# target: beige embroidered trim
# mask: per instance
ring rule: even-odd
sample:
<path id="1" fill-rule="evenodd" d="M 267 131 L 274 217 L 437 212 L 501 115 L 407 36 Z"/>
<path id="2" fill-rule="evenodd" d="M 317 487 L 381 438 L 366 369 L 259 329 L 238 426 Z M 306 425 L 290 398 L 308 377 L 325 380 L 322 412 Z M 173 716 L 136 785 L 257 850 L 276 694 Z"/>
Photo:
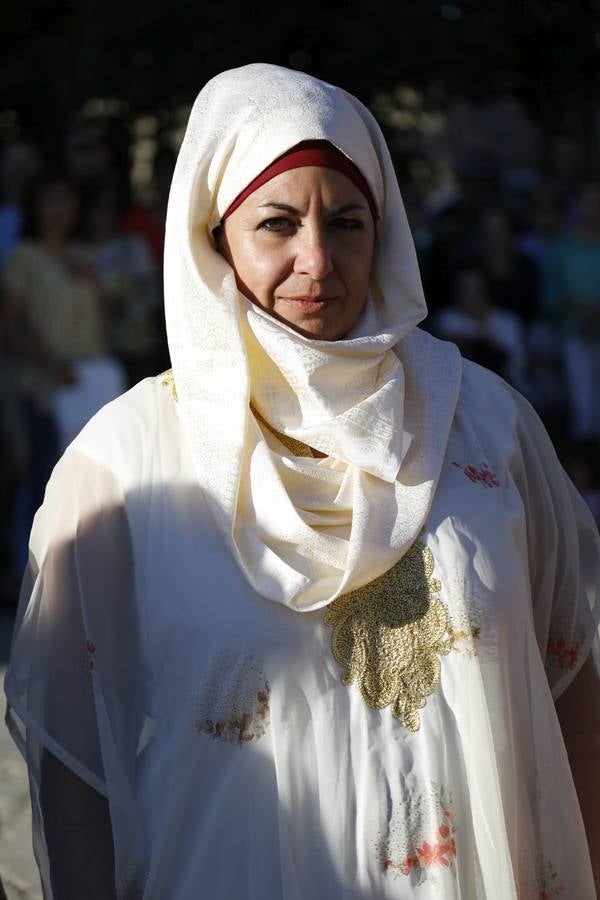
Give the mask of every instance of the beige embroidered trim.
<path id="1" fill-rule="evenodd" d="M 332 650 L 335 658 L 346 670 L 341 680 L 348 685 L 356 682 L 366 703 L 376 710 L 391 705 L 393 716 L 401 720 L 408 730 L 415 732 L 420 728 L 419 710 L 425 706 L 426 698 L 439 684 L 441 666 L 439 656 L 450 653 L 451 645 L 445 637 L 448 621 L 445 607 L 435 595 L 441 590 L 441 583 L 432 577 L 434 566 L 433 553 L 422 543 L 417 541 L 395 567 L 364 587 L 340 597 L 329 606 L 324 617 L 325 624 L 333 627 Z"/>
<path id="2" fill-rule="evenodd" d="M 303 457 L 313 457 L 313 453 L 308 445 L 300 441 L 286 435 L 274 429 L 255 408 L 252 404 L 251 409 L 254 416 L 259 423 L 270 431 L 294 456 Z"/>
<path id="3" fill-rule="evenodd" d="M 270 431 L 294 456 L 303 457 L 312 457 L 315 455 L 307 444 L 286 435 L 272 428 L 260 413 L 251 404 L 251 411 L 259 423 Z M 162 385 L 170 389 L 174 400 L 178 403 L 178 396 L 176 386 L 172 369 L 168 369 L 156 377 L 160 379 Z"/>
<path id="4" fill-rule="evenodd" d="M 251 411 L 259 423 L 270 431 L 294 456 L 305 457 L 312 457 L 313 453 L 308 445 L 275 430 L 253 406 L 251 406 Z M 157 376 L 162 385 L 170 389 L 174 400 L 178 403 L 178 396 L 172 369 L 169 369 Z"/>

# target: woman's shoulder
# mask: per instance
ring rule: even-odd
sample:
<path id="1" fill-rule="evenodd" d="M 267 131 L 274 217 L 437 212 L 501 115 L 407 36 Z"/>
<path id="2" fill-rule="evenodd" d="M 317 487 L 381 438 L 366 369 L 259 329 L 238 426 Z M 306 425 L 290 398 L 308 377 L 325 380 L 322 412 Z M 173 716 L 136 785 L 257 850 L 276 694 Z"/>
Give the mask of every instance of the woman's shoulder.
<path id="1" fill-rule="evenodd" d="M 167 441 L 176 424 L 174 388 L 170 386 L 168 373 L 146 378 L 103 407 L 94 415 L 69 447 L 67 453 L 80 453 L 95 463 L 109 469 L 126 473 L 141 473 L 159 447 L 159 435 L 162 442 Z"/>
<path id="2" fill-rule="evenodd" d="M 492 371 L 463 358 L 463 374 L 456 416 L 456 424 L 460 431 L 465 429 L 476 437 L 480 446 L 487 448 L 490 457 L 505 458 L 511 469 L 528 471 L 532 466 L 542 467 L 548 472 L 555 472 L 558 464 L 554 447 L 543 423 L 531 403 L 517 390 Z"/>
<path id="3" fill-rule="evenodd" d="M 426 388 L 429 393 L 437 391 L 442 380 L 450 375 L 454 379 L 457 369 L 460 382 L 456 412 L 457 417 L 469 417 L 478 421 L 481 428 L 487 425 L 502 425 L 506 428 L 516 424 L 519 419 L 536 420 L 540 429 L 544 429 L 528 400 L 496 373 L 462 356 L 456 345 L 450 341 L 438 338 L 423 329 L 416 328 L 405 340 L 406 356 L 414 370 L 427 370 L 431 376 Z"/>
<path id="4" fill-rule="evenodd" d="M 527 402 L 518 391 L 513 388 L 500 376 L 491 370 L 470 360 L 462 357 L 462 376 L 459 403 L 466 404 L 472 403 L 483 404 L 490 408 L 495 408 L 498 413 L 506 415 L 515 410 L 521 403 Z"/>

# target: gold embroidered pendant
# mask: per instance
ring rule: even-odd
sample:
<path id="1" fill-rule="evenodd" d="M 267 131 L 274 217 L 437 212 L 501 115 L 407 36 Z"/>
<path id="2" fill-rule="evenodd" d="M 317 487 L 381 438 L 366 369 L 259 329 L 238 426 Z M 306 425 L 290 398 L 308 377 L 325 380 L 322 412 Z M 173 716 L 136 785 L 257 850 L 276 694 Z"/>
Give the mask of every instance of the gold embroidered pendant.
<path id="1" fill-rule="evenodd" d="M 431 552 L 422 542 L 415 542 L 407 553 L 392 569 L 369 584 L 339 597 L 329 606 L 324 617 L 325 624 L 333 627 L 332 650 L 335 658 L 346 670 L 341 680 L 348 685 L 356 682 L 366 703 L 372 708 L 381 709 L 391 705 L 393 716 L 397 718 L 413 733 L 420 727 L 419 711 L 439 683 L 441 666 L 439 656 L 450 653 L 450 643 L 445 637 L 448 624 L 446 609 L 436 595 L 441 589 L 440 581 L 433 578 L 434 560 Z"/>

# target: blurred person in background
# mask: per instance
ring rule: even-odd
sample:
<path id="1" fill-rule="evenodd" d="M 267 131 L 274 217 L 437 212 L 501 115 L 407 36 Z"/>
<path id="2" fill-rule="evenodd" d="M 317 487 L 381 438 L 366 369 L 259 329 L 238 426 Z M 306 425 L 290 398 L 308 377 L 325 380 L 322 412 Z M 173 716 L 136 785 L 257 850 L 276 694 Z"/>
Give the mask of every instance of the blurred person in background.
<path id="1" fill-rule="evenodd" d="M 491 299 L 489 284 L 485 271 L 475 264 L 465 266 L 457 272 L 453 283 L 454 303 L 440 310 L 435 317 L 433 328 L 436 334 L 445 339 L 455 342 L 465 357 L 496 372 L 525 394 L 531 394 L 525 373 L 526 354 L 523 325 L 518 316 L 508 310 L 495 307 Z"/>
<path id="2" fill-rule="evenodd" d="M 438 208 L 431 212 L 431 227 L 432 239 L 426 254 L 422 254 L 421 271 L 424 287 L 428 297 L 428 305 L 432 314 L 441 308 L 451 305 L 453 301 L 452 285 L 455 272 L 465 262 L 469 255 L 469 234 L 468 223 L 459 195 L 452 195 Z M 428 330 L 432 323 L 425 321 L 424 326 Z"/>
<path id="3" fill-rule="evenodd" d="M 513 312 L 527 325 L 534 319 L 538 308 L 539 294 L 539 278 L 536 266 L 531 259 L 520 252 L 516 245 L 514 229 L 510 214 L 504 209 L 498 207 L 487 210 L 481 218 L 481 264 L 487 275 L 492 301 L 496 306 Z"/>
<path id="4" fill-rule="evenodd" d="M 0 167 L 0 271 L 3 267 L 8 257 L 20 239 L 23 226 L 23 207 L 24 197 L 28 183 L 40 168 L 41 162 L 37 149 L 31 144 L 21 141 L 15 141 L 6 145 L 3 152 Z"/>
<path id="5" fill-rule="evenodd" d="M 158 334 L 159 284 L 157 267 L 145 241 L 134 234 L 125 232 L 120 226 L 117 193 L 113 185 L 105 183 L 96 186 L 87 195 L 84 206 L 84 235 L 89 243 L 90 260 L 102 286 L 108 309 L 110 350 L 124 366 L 130 386 L 159 370 L 160 362 L 157 358 L 160 343 Z"/>
<path id="6" fill-rule="evenodd" d="M 551 181 L 543 178 L 532 190 L 525 205 L 526 217 L 523 230 L 516 239 L 517 250 L 529 257 L 536 265 L 540 273 L 544 272 L 549 263 L 553 244 L 560 230 L 561 224 L 561 210 L 557 192 Z"/>
<path id="7" fill-rule="evenodd" d="M 120 189 L 128 193 L 129 163 L 128 130 L 123 120 L 112 119 L 99 115 L 93 117 L 77 118 L 72 122 L 65 135 L 64 142 L 64 156 L 67 173 L 77 185 L 83 188 L 110 179 L 117 179 Z"/>
<path id="8" fill-rule="evenodd" d="M 18 547 L 15 542 L 15 527 L 19 487 L 23 482 L 29 464 L 27 439 L 24 412 L 19 396 L 19 388 L 16 370 L 7 354 L 6 343 L 0 324 L 0 508 L 2 512 L 0 518 L 0 606 L 11 606 L 16 602 L 22 570 L 23 555 L 18 553 Z"/>
<path id="9" fill-rule="evenodd" d="M 157 331 L 160 339 L 157 370 L 163 370 L 171 364 L 165 334 L 164 306 L 162 302 L 163 262 L 167 206 L 171 181 L 174 170 L 176 155 L 168 145 L 159 145 L 154 157 L 151 184 L 151 195 L 148 203 L 130 207 L 123 215 L 121 219 L 122 228 L 144 240 L 151 254 L 159 273 L 160 289 L 160 301 L 157 313 Z"/>
<path id="10" fill-rule="evenodd" d="M 546 145 L 544 171 L 553 183 L 565 222 L 571 223 L 576 212 L 576 201 L 581 183 L 589 169 L 590 158 L 586 142 L 582 136 L 567 127 L 552 134 L 548 138 Z"/>
<path id="11" fill-rule="evenodd" d="M 60 453 L 99 408 L 122 392 L 125 386 L 121 366 L 108 356 L 101 286 L 80 245 L 71 239 L 78 219 L 78 197 L 69 179 L 60 170 L 40 173 L 31 183 L 25 208 L 23 238 L 8 259 L 3 274 L 3 303 L 2 316 L 6 345 L 16 370 L 26 418 L 29 448 L 29 469 L 27 475 L 27 499 L 23 526 L 28 531 L 34 511 L 42 500 L 45 484 Z"/>
<path id="12" fill-rule="evenodd" d="M 565 415 L 568 415 L 568 404 L 562 360 L 561 339 L 556 320 L 549 312 L 546 305 L 544 288 L 552 262 L 555 242 L 561 228 L 562 212 L 557 189 L 550 178 L 542 178 L 532 190 L 525 210 L 526 214 L 523 231 L 517 237 L 517 249 L 535 263 L 539 279 L 539 300 L 537 313 L 529 324 L 527 336 L 528 375 L 533 387 L 536 408 L 557 445 L 561 446 L 566 436 L 564 426 Z"/>
<path id="13" fill-rule="evenodd" d="M 171 181 L 175 164 L 175 154 L 168 146 L 160 146 L 156 152 L 153 161 L 151 197 L 149 204 L 130 207 L 123 216 L 121 223 L 124 229 L 140 236 L 146 241 L 158 267 L 162 267 L 165 236 L 165 228 L 167 205 Z"/>
<path id="14" fill-rule="evenodd" d="M 426 265 L 427 257 L 433 243 L 433 230 L 422 190 L 412 180 L 406 179 L 400 183 L 405 209 L 420 267 Z"/>
<path id="15" fill-rule="evenodd" d="M 575 439 L 600 438 L 600 396 L 598 387 L 600 383 L 600 183 L 587 183 L 581 188 L 576 207 L 574 226 L 561 234 L 554 245 L 546 277 L 545 305 L 549 315 L 553 317 L 561 332 L 561 346 L 572 418 L 570 431 Z"/>
<path id="16" fill-rule="evenodd" d="M 591 511 L 598 526 L 600 527 L 600 440 L 580 440 L 572 443 L 567 452 L 565 467 L 573 482 L 583 497 Z"/>
<path id="17" fill-rule="evenodd" d="M 472 250 L 477 245 L 479 234 L 479 221 L 482 209 L 491 208 L 501 202 L 501 181 L 498 160 L 488 153 L 475 150 L 467 150 L 459 155 L 456 164 L 456 171 L 463 212 L 467 225 L 467 233 L 469 241 L 468 249 Z"/>

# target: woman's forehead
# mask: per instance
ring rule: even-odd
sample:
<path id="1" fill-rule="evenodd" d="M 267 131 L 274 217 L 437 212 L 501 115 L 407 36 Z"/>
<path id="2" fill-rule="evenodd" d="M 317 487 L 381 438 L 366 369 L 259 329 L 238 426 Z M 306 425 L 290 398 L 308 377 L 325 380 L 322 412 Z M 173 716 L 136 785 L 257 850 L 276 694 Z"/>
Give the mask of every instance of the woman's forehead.
<path id="1" fill-rule="evenodd" d="M 277 175 L 261 186 L 246 199 L 240 208 L 258 208 L 274 204 L 305 205 L 316 202 L 329 206 L 335 206 L 353 203 L 368 210 L 368 205 L 360 189 L 343 173 L 326 167 L 308 166 L 285 171 Z"/>

